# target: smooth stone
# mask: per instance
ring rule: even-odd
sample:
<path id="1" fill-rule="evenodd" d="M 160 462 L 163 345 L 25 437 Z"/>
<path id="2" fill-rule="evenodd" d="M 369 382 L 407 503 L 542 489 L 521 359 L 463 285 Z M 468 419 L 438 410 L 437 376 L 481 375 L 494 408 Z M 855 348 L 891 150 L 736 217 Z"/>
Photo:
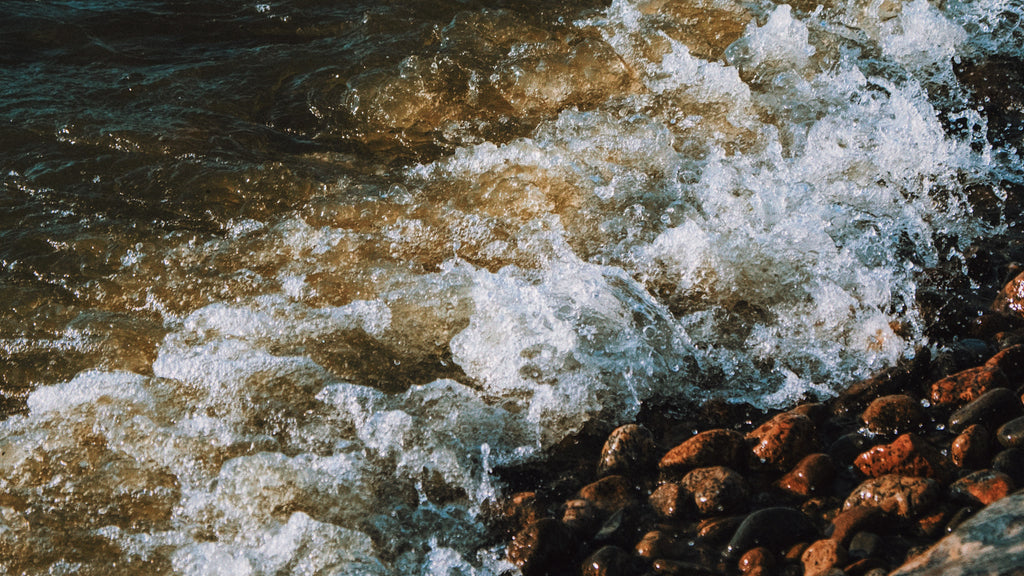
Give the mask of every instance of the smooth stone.
<path id="1" fill-rule="evenodd" d="M 976 469 L 985 467 L 988 463 L 992 450 L 991 434 L 988 429 L 978 423 L 968 427 L 954 439 L 950 447 L 951 460 L 957 466 L 963 469 Z"/>
<path id="2" fill-rule="evenodd" d="M 905 394 L 895 394 L 880 397 L 871 402 L 861 415 L 861 419 L 870 432 L 878 434 L 898 434 L 918 429 L 925 419 L 924 410 L 918 401 Z"/>
<path id="3" fill-rule="evenodd" d="M 659 517 L 668 520 L 675 520 L 682 519 L 691 508 L 692 496 L 678 483 L 670 482 L 659 485 L 651 494 L 648 499 L 649 504 Z"/>
<path id="4" fill-rule="evenodd" d="M 709 543 L 719 543 L 724 541 L 733 535 L 746 517 L 741 515 L 739 516 L 732 516 L 709 518 L 701 521 L 697 526 L 697 536 L 701 541 Z"/>
<path id="5" fill-rule="evenodd" d="M 1002 350 L 990 358 L 986 363 L 987 366 L 1000 369 L 1010 381 L 1018 381 L 1024 377 L 1024 345 L 1017 344 L 1008 347 Z"/>
<path id="6" fill-rule="evenodd" d="M 922 554 L 909 560 L 895 571 L 891 576 L 1007 576 L 1024 574 L 1024 491 L 1002 499 L 985 508 Z"/>
<path id="7" fill-rule="evenodd" d="M 784 412 L 777 415 L 746 435 L 747 440 L 754 442 L 752 449 L 754 459 L 752 463 L 756 466 L 782 471 L 789 469 L 805 456 L 818 449 L 815 425 L 811 419 L 802 414 L 791 412 Z"/>
<path id="8" fill-rule="evenodd" d="M 651 567 L 654 574 L 668 576 L 720 576 L 720 572 L 715 567 L 693 562 L 665 559 L 661 558 L 653 561 Z"/>
<path id="9" fill-rule="evenodd" d="M 857 533 L 867 529 L 872 529 L 881 525 L 885 518 L 884 514 L 880 509 L 869 506 L 858 506 L 839 512 L 832 521 L 833 530 L 829 537 L 847 546 Z"/>
<path id="10" fill-rule="evenodd" d="M 1007 474 L 993 470 L 980 470 L 958 480 L 950 486 L 950 493 L 955 497 L 973 504 L 988 505 L 1009 495 L 1014 489 L 1014 482 Z"/>
<path id="11" fill-rule="evenodd" d="M 747 516 L 738 528 L 724 551 L 728 557 L 737 557 L 751 548 L 765 547 L 775 551 L 780 551 L 798 542 L 814 540 L 818 538 L 818 531 L 811 519 L 802 512 L 796 509 L 783 507 L 772 507 L 756 511 Z"/>
<path id="12" fill-rule="evenodd" d="M 636 502 L 636 490 L 626 477 L 619 475 L 612 475 L 603 478 L 585 486 L 578 491 L 579 498 L 590 501 L 602 514 L 609 515 Z"/>
<path id="13" fill-rule="evenodd" d="M 843 568 L 843 572 L 842 576 L 865 576 L 873 571 L 877 570 L 881 571 L 879 576 L 885 576 L 884 562 L 877 558 L 871 557 L 857 560 Z"/>
<path id="14" fill-rule="evenodd" d="M 996 436 L 1000 444 L 1007 448 L 1011 448 L 1024 447 L 1024 417 L 1019 417 L 1004 424 L 997 429 Z"/>
<path id="15" fill-rule="evenodd" d="M 930 399 L 932 404 L 939 407 L 952 407 L 961 406 L 976 399 L 992 388 L 1007 387 L 1009 383 L 1004 373 L 998 368 L 986 365 L 966 369 L 946 377 L 932 384 L 930 391 Z"/>
<path id="16" fill-rule="evenodd" d="M 848 552 L 851 558 L 867 558 L 877 555 L 882 543 L 881 537 L 872 532 L 864 531 L 860 531 L 853 536 L 848 546 Z"/>
<path id="17" fill-rule="evenodd" d="M 984 424 L 992 427 L 996 427 L 1019 415 L 1022 407 L 1019 398 L 1011 389 L 999 387 L 989 390 L 973 401 L 955 411 L 950 417 L 948 422 L 950 431 L 958 434 L 972 424 Z"/>
<path id="18" fill-rule="evenodd" d="M 846 464 L 851 462 L 860 454 L 878 442 L 872 438 L 856 432 L 850 432 L 839 437 L 828 447 L 827 452 L 835 463 Z"/>
<path id="19" fill-rule="evenodd" d="M 815 453 L 805 457 L 790 471 L 777 482 L 777 486 L 784 491 L 794 495 L 806 497 L 818 492 L 828 485 L 834 477 L 836 470 L 831 458 L 825 453 Z"/>
<path id="20" fill-rule="evenodd" d="M 758 547 L 750 550 L 743 554 L 738 563 L 738 567 L 741 573 L 746 574 L 757 570 L 766 571 L 770 571 L 774 568 L 775 562 L 774 554 L 767 548 L 763 547 Z"/>
<path id="21" fill-rule="evenodd" d="M 992 459 L 991 468 L 995 470 L 1006 474 L 1013 480 L 1015 485 L 1020 486 L 1024 486 L 1024 448 L 1008 448 L 1000 452 Z"/>
<path id="22" fill-rule="evenodd" d="M 692 470 L 684 477 L 680 484 L 691 496 L 693 505 L 699 514 L 706 516 L 716 514 L 726 514 L 740 511 L 746 506 L 749 490 L 746 480 L 738 473 L 722 465 Z"/>
<path id="23" fill-rule="evenodd" d="M 800 559 L 804 567 L 804 576 L 825 576 L 834 568 L 844 566 L 848 558 L 847 550 L 838 542 L 831 539 L 823 539 L 814 542 L 803 552 Z"/>
<path id="24" fill-rule="evenodd" d="M 597 469 L 597 476 L 602 477 L 617 474 L 626 475 L 642 473 L 652 466 L 655 456 L 656 446 L 653 436 L 649 430 L 642 426 L 634 424 L 628 424 L 616 428 L 608 437 L 603 446 Z"/>
<path id="25" fill-rule="evenodd" d="M 599 549 L 585 559 L 581 565 L 580 576 L 627 576 L 631 575 L 630 564 L 630 555 L 622 549 L 616 546 L 608 545 Z"/>
<path id="26" fill-rule="evenodd" d="M 868 479 L 856 487 L 844 502 L 843 510 L 860 506 L 874 506 L 888 514 L 894 514 L 902 518 L 910 518 L 918 516 L 938 499 L 939 491 L 938 484 L 934 479 L 890 474 L 875 478 Z"/>
<path id="27" fill-rule="evenodd" d="M 714 429 L 702 432 L 686 440 L 670 450 L 660 461 L 657 467 L 664 472 L 681 474 L 692 469 L 711 466 L 726 466 L 736 469 L 745 463 L 746 442 L 742 433 L 726 429 Z"/>
<path id="28" fill-rule="evenodd" d="M 552 518 L 542 518 L 524 528 L 513 536 L 507 547 L 506 552 L 507 559 L 521 570 L 524 576 L 530 576 L 539 575 L 551 572 L 566 560 L 570 546 L 569 538 L 562 524 Z"/>
<path id="29" fill-rule="evenodd" d="M 998 312 L 1019 317 L 1024 317 L 1024 272 L 1017 276 L 1005 284 L 992 303 L 991 309 Z"/>
<path id="30" fill-rule="evenodd" d="M 562 518 L 562 523 L 570 530 L 574 533 L 579 534 L 591 535 L 597 531 L 601 524 L 602 514 L 598 509 L 591 501 L 583 499 L 574 499 L 565 502 Z"/>
<path id="31" fill-rule="evenodd" d="M 634 550 L 637 556 L 650 560 L 658 558 L 668 558 L 673 559 L 681 556 L 679 548 L 681 544 L 678 539 L 667 533 L 661 530 L 654 530 L 646 533 L 635 546 Z"/>
<path id="32" fill-rule="evenodd" d="M 916 435 L 908 433 L 900 436 L 890 444 L 877 446 L 863 453 L 855 459 L 854 464 L 866 477 L 875 478 L 889 474 L 894 474 L 932 478 L 944 482 L 953 475 L 953 465 L 940 451 Z"/>

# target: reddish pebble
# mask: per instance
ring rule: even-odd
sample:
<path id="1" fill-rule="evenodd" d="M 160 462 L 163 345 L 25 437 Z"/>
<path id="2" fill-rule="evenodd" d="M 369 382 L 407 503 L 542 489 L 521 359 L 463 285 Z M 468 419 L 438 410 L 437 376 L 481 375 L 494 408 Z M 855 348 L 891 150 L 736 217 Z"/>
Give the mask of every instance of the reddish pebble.
<path id="1" fill-rule="evenodd" d="M 756 442 L 752 448 L 756 464 L 778 470 L 789 469 L 805 456 L 817 449 L 816 429 L 811 419 L 801 413 L 785 412 L 777 415 L 748 434 L 746 439 Z"/>
<path id="2" fill-rule="evenodd" d="M 514 535 L 506 550 L 507 559 L 521 569 L 524 576 L 530 576 L 548 573 L 566 559 L 565 551 L 569 545 L 569 540 L 561 523 L 551 518 L 543 518 L 529 525 Z"/>
<path id="3" fill-rule="evenodd" d="M 1018 317 L 1024 317 L 1024 273 L 1021 273 L 1006 284 L 996 297 L 991 306 L 994 311 Z"/>
<path id="4" fill-rule="evenodd" d="M 746 445 L 743 435 L 736 431 L 724 429 L 714 429 L 697 434 L 670 450 L 659 462 L 658 467 L 663 471 L 673 473 L 682 473 L 695 468 L 721 465 L 736 468 L 744 461 Z"/>
<path id="5" fill-rule="evenodd" d="M 991 434 L 985 427 L 979 424 L 975 424 L 968 427 L 953 440 L 951 447 L 951 460 L 957 466 L 964 469 L 976 469 L 985 466 L 989 460 L 992 450 Z"/>
<path id="6" fill-rule="evenodd" d="M 602 547 L 585 559 L 581 566 L 580 576 L 627 576 L 629 572 L 629 564 L 630 558 L 628 553 L 616 546 L 608 546 Z"/>
<path id="7" fill-rule="evenodd" d="M 865 476 L 875 478 L 888 474 L 895 474 L 933 478 L 943 482 L 950 478 L 953 471 L 951 462 L 935 448 L 914 434 L 904 434 L 889 444 L 874 447 L 858 456 L 853 463 Z"/>
<path id="8" fill-rule="evenodd" d="M 678 541 L 670 535 L 660 530 L 654 530 L 646 533 L 636 545 L 634 549 L 637 556 L 650 560 L 657 558 L 670 558 L 676 556 L 679 546 Z"/>
<path id="9" fill-rule="evenodd" d="M 913 398 L 904 394 L 882 396 L 871 402 L 861 415 L 862 420 L 870 432 L 884 434 L 896 434 L 910 431 L 916 429 L 923 423 L 925 416 L 922 406 Z"/>
<path id="10" fill-rule="evenodd" d="M 815 453 L 805 457 L 789 472 L 779 480 L 777 484 L 780 489 L 795 495 L 807 497 L 819 491 L 833 480 L 835 473 L 835 467 L 831 459 L 827 454 Z"/>
<path id="11" fill-rule="evenodd" d="M 681 519 L 689 508 L 690 494 L 677 483 L 670 482 L 659 485 L 649 497 L 649 503 L 654 510 L 662 519 L 673 520 Z"/>
<path id="12" fill-rule="evenodd" d="M 579 497 L 589 501 L 603 514 L 609 515 L 635 502 L 636 490 L 625 477 L 618 475 L 608 476 L 581 488 L 579 492 Z"/>
<path id="13" fill-rule="evenodd" d="M 757 570 L 769 572 L 774 567 L 775 561 L 774 555 L 767 547 L 757 547 L 746 552 L 740 559 L 738 565 L 740 572 L 744 574 L 749 574 L 753 571 Z"/>
<path id="14" fill-rule="evenodd" d="M 844 545 L 848 545 L 853 536 L 858 532 L 878 526 L 884 518 L 883 513 L 878 508 L 866 506 L 858 506 L 840 512 L 832 521 L 833 531 L 830 537 Z"/>
<path id="15" fill-rule="evenodd" d="M 642 426 L 634 424 L 628 424 L 616 428 L 608 437 L 602 449 L 601 456 L 598 463 L 597 473 L 599 477 L 615 474 L 643 473 L 653 462 L 656 447 L 652 434 Z"/>
<path id="16" fill-rule="evenodd" d="M 1017 381 L 1024 378 L 1024 345 L 1017 344 L 1000 351 L 989 359 L 985 365 L 990 367 L 999 369 L 1012 381 Z"/>
<path id="17" fill-rule="evenodd" d="M 879 477 L 866 480 L 853 490 L 844 503 L 843 508 L 848 509 L 858 506 L 873 506 L 888 514 L 894 514 L 902 518 L 910 518 L 918 516 L 937 500 L 939 493 L 938 484 L 930 478 L 903 476 L 895 474 L 889 474 Z"/>
<path id="18" fill-rule="evenodd" d="M 999 387 L 1005 387 L 1009 385 L 1005 375 L 999 368 L 984 365 L 958 372 L 933 383 L 931 387 L 930 400 L 936 406 L 950 407 L 964 405 L 978 398 L 988 390 Z"/>
<path id="19" fill-rule="evenodd" d="M 573 532 L 583 534 L 593 534 L 600 526 L 602 520 L 600 512 L 593 503 L 588 500 L 582 499 L 576 499 L 566 501 L 562 518 L 562 523 Z"/>
<path id="20" fill-rule="evenodd" d="M 1006 474 L 992 470 L 980 470 L 956 481 L 950 487 L 950 491 L 953 495 L 969 501 L 969 502 L 986 506 L 1009 495 L 1014 490 L 1013 480 Z"/>
<path id="21" fill-rule="evenodd" d="M 845 565 L 848 557 L 846 549 L 837 541 L 830 539 L 823 539 L 813 543 L 801 554 L 801 561 L 804 566 L 804 576 L 823 576 L 829 573 L 833 568 Z"/>
<path id="22" fill-rule="evenodd" d="M 693 503 L 700 514 L 707 515 L 736 512 L 746 506 L 749 489 L 746 481 L 740 474 L 729 468 L 721 466 L 694 469 L 685 476 L 680 484 L 691 495 Z"/>

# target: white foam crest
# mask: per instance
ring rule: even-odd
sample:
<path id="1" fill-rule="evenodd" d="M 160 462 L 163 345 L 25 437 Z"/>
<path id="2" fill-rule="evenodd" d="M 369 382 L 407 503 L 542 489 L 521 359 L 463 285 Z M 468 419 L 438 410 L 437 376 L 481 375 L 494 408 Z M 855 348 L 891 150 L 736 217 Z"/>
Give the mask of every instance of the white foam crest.
<path id="1" fill-rule="evenodd" d="M 898 17 L 884 22 L 882 26 L 881 45 L 885 54 L 901 64 L 913 69 L 937 65 L 948 68 L 951 60 L 967 39 L 967 34 L 960 26 L 950 20 L 926 0 L 914 0 L 903 5 Z"/>
<path id="2" fill-rule="evenodd" d="M 730 64 L 740 69 L 741 73 L 749 76 L 756 82 L 764 81 L 783 71 L 804 71 L 809 67 L 811 58 L 817 50 L 809 43 L 809 33 L 806 25 L 792 16 L 792 9 L 787 3 L 775 7 L 764 26 L 758 26 L 755 21 L 750 23 L 744 36 L 732 44 L 726 51 L 726 57 Z"/>
<path id="3" fill-rule="evenodd" d="M 125 372 L 107 372 L 91 370 L 78 374 L 70 381 L 56 385 L 39 387 L 31 393 L 27 401 L 29 411 L 35 414 L 62 411 L 82 404 L 115 401 L 131 403 L 150 408 L 154 403 L 151 395 L 144 385 L 147 379 L 137 374 Z"/>

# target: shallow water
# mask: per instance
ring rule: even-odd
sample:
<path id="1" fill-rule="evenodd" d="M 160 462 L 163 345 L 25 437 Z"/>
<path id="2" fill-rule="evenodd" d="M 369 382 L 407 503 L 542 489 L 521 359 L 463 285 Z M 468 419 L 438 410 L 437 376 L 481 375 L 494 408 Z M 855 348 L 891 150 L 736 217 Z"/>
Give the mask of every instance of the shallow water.
<path id="1" fill-rule="evenodd" d="M 534 2 L 404 0 L 396 3 L 85 0 L 74 2 L 10 0 L 0 27 L 0 299 L 0 404 L 0 574 L 496 574 L 507 568 L 482 526 L 481 507 L 503 490 L 494 468 L 530 461 L 585 426 L 607 428 L 635 416 L 644 404 L 716 397 L 770 407 L 822 396 L 935 342 L 935 299 L 987 297 L 1004 263 L 1019 256 L 1022 23 L 1020 2 L 841 1 L 818 4 L 697 0 Z"/>

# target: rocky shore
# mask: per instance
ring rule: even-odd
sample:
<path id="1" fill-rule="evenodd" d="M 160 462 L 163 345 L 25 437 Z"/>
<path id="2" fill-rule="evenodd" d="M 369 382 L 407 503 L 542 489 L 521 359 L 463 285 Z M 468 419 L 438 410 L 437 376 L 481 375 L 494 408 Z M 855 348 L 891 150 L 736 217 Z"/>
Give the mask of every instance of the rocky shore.
<path id="1" fill-rule="evenodd" d="M 617 428 L 605 437 L 581 435 L 559 447 L 544 464 L 501 472 L 514 492 L 491 511 L 491 523 L 506 543 L 506 556 L 525 576 L 575 574 L 587 576 L 647 575 L 842 576 L 981 574 L 1024 574 L 1024 460 L 1024 273 L 1006 285 L 990 309 L 965 322 L 967 335 L 935 353 L 922 348 L 914 359 L 858 383 L 828 402 L 805 401 L 787 411 L 767 413 L 748 406 L 716 402 L 671 410 L 652 406 L 634 423 Z"/>

